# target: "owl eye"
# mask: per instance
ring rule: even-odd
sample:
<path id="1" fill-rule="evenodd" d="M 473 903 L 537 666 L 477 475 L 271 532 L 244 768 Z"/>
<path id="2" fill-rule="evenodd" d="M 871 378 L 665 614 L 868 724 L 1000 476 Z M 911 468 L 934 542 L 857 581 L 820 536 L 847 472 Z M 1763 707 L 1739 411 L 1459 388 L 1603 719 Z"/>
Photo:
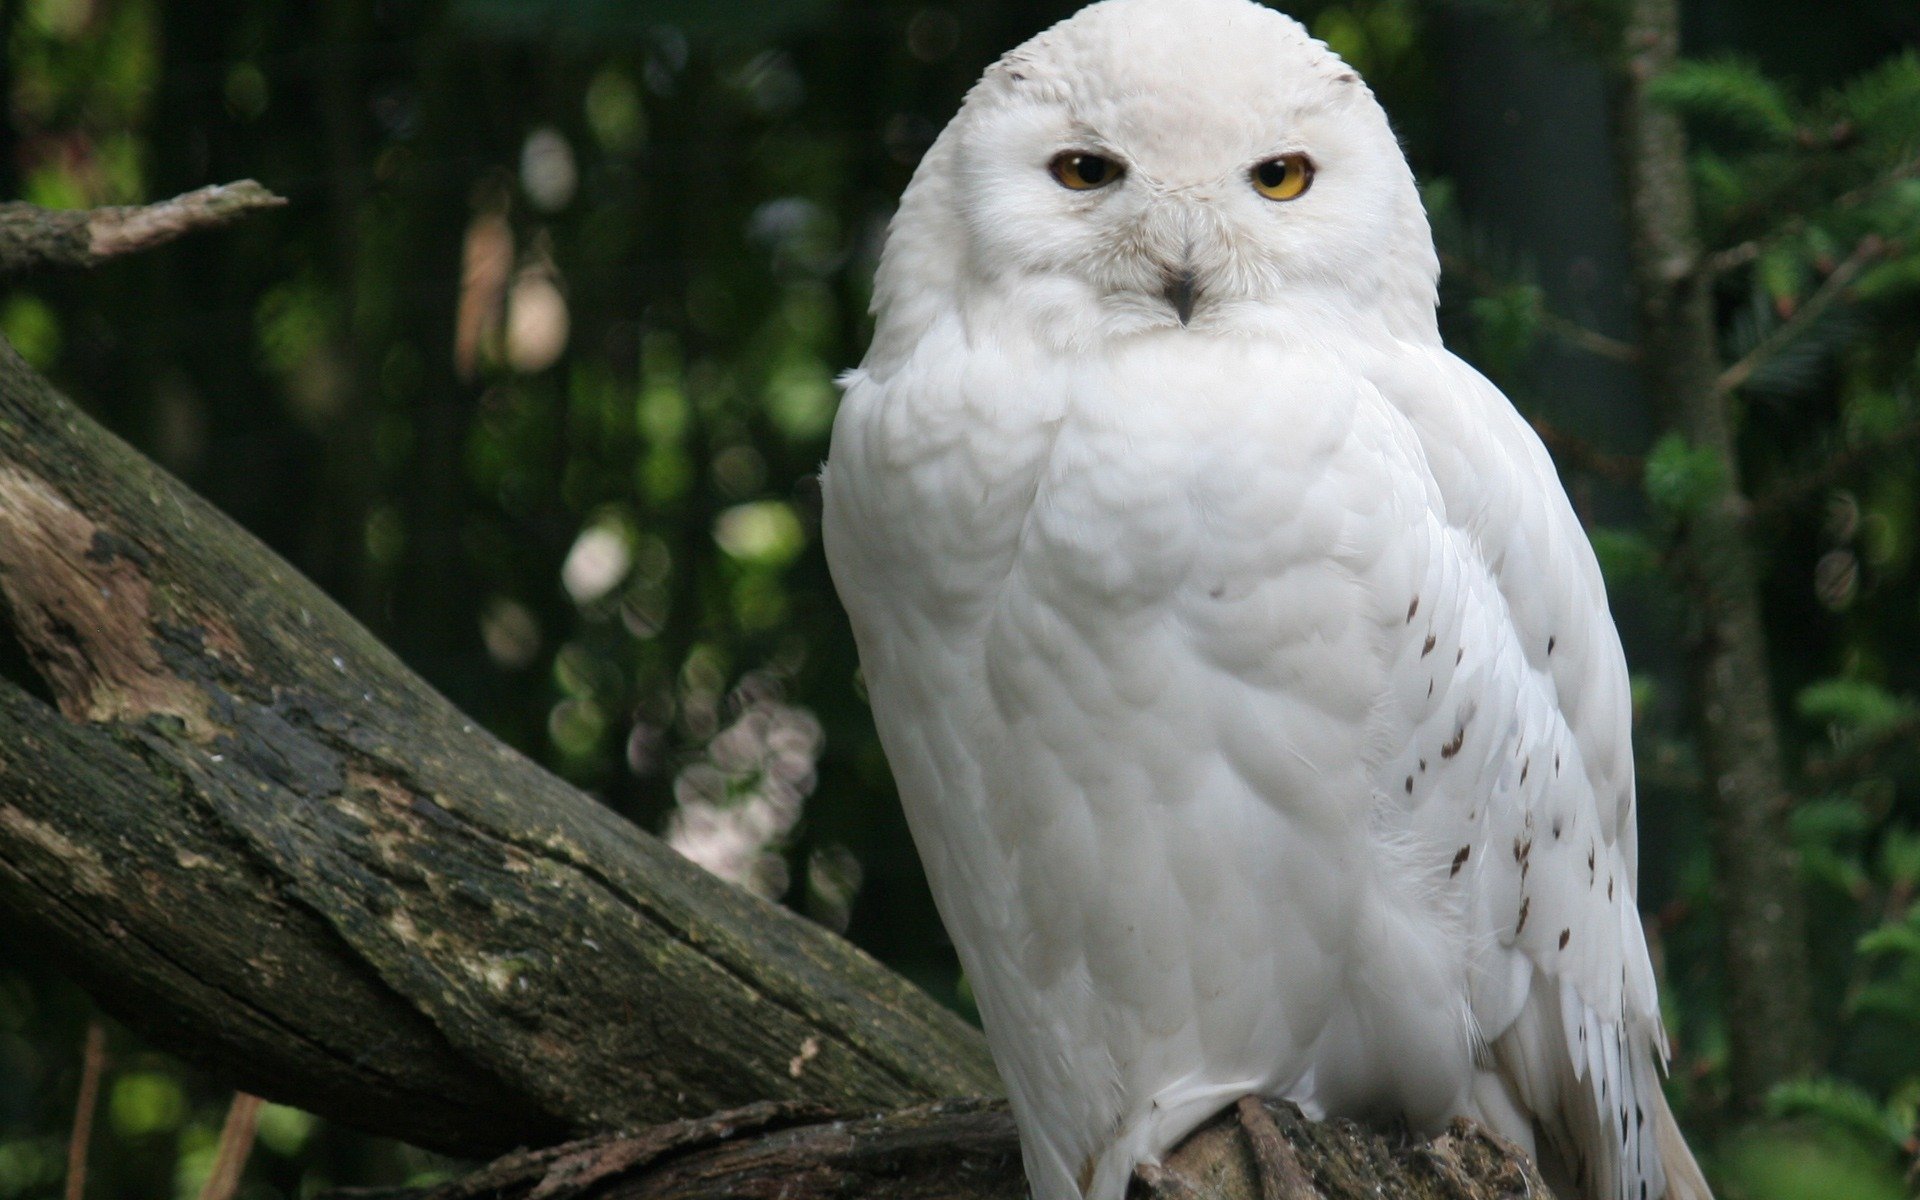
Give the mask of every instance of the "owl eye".
<path id="1" fill-rule="evenodd" d="M 1124 169 L 1114 160 L 1096 154 L 1068 150 L 1057 155 L 1049 163 L 1050 174 L 1063 186 L 1071 190 L 1081 191 L 1101 188 L 1118 180 L 1124 173 Z"/>
<path id="2" fill-rule="evenodd" d="M 1251 180 L 1256 191 L 1265 198 L 1278 201 L 1292 200 L 1306 192 L 1313 180 L 1314 170 L 1311 160 L 1303 154 L 1294 153 L 1280 156 L 1257 164 L 1250 172 Z"/>

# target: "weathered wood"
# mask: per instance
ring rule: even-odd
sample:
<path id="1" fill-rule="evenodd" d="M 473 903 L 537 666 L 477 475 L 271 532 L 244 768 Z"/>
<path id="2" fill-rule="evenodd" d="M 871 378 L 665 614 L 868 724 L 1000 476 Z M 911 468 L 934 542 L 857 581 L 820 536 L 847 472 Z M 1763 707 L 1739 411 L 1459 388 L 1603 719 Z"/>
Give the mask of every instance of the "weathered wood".
<path id="1" fill-rule="evenodd" d="M 880 1115 L 834 1120 L 803 1106 L 764 1105 L 631 1134 L 604 1136 L 508 1157 L 435 1189 L 339 1192 L 332 1200 L 633 1200 L 726 1200 L 776 1196 L 786 1200 L 1021 1200 L 1026 1194 L 1013 1124 L 1002 1103 L 958 1100 Z M 1310 1123 L 1289 1103 L 1248 1104 L 1209 1122 L 1158 1168 L 1143 1168 L 1131 1191 L 1134 1200 L 1553 1200 L 1552 1194 L 1529 1162 L 1512 1147 L 1463 1120 L 1432 1139 L 1395 1139 L 1347 1122 Z"/>
<path id="2" fill-rule="evenodd" d="M 9 686 L 0 686 L 0 914 L 39 931 L 108 1009 L 166 1047 L 206 1062 L 245 1089 L 438 1148 L 483 1155 L 542 1138 L 660 1122 L 769 1099 L 802 1098 L 842 1107 L 888 1107 L 998 1089 L 979 1035 L 904 981 L 822 928 L 722 883 L 476 728 L 284 562 L 66 402 L 7 348 L 0 350 L 0 588 L 13 630 L 59 701 L 59 714 Z"/>
<path id="3" fill-rule="evenodd" d="M 82 268 L 164 244 L 188 233 L 220 227 L 254 211 L 283 205 L 287 202 L 253 180 L 207 187 L 150 205 L 105 207 L 83 210 L 51 210 L 23 202 L 0 203 L 0 273 L 9 274 L 44 267 Z"/>

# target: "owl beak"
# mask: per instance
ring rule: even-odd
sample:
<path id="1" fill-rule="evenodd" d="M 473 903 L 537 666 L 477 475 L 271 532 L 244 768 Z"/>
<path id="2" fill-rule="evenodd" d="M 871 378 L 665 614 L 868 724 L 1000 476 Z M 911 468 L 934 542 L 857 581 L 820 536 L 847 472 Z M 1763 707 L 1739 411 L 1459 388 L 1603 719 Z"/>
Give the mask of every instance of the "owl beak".
<path id="1" fill-rule="evenodd" d="M 1183 327 L 1189 323 L 1194 308 L 1197 292 L 1194 272 L 1188 267 L 1169 273 L 1163 294 L 1176 313 Z"/>

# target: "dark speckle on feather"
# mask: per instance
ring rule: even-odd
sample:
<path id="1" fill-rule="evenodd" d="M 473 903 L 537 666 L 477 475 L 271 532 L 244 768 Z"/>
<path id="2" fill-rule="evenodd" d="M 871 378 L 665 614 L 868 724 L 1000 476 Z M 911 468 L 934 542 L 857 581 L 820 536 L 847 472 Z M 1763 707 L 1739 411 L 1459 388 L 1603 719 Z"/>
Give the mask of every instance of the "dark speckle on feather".
<path id="1" fill-rule="evenodd" d="M 1462 846 L 1453 858 L 1450 873 L 1450 877 L 1457 875 L 1469 858 L 1470 852 L 1470 846 Z"/>
<path id="2" fill-rule="evenodd" d="M 1410 795 L 1413 792 L 1414 780 L 1412 775 L 1407 775 L 1404 786 L 1406 793 Z"/>
<path id="3" fill-rule="evenodd" d="M 1570 929 L 1564 927 L 1558 939 L 1559 948 L 1563 950 L 1568 946 L 1570 939 Z"/>
<path id="4" fill-rule="evenodd" d="M 1419 601 L 1417 593 L 1410 602 L 1406 616 L 1406 622 L 1410 623 L 1417 612 Z"/>
<path id="5" fill-rule="evenodd" d="M 1433 650 L 1436 644 L 1436 636 L 1430 632 L 1425 639 L 1421 655 L 1423 658 Z"/>
<path id="6" fill-rule="evenodd" d="M 1530 911 L 1530 897 L 1523 897 L 1518 913 L 1515 933 L 1516 937 L 1523 931 Z"/>
<path id="7" fill-rule="evenodd" d="M 1547 646 L 1547 652 L 1550 656 L 1553 652 L 1557 643 L 1557 639 L 1554 637 L 1550 637 Z"/>

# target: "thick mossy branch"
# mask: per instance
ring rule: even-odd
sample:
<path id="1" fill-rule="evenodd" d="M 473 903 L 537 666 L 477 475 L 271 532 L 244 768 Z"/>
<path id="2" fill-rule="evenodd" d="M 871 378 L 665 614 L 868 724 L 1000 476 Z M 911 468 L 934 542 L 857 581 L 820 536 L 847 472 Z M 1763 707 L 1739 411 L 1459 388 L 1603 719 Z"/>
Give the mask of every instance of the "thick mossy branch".
<path id="1" fill-rule="evenodd" d="M 155 247 L 192 232 L 221 227 L 253 211 L 284 205 L 286 201 L 251 179 L 230 184 L 210 186 L 150 205 L 55 211 L 23 202 L 0 203 L 0 273 L 11 274 L 46 267 L 88 268 L 110 259 Z"/>
<path id="2" fill-rule="evenodd" d="M 646 1124 L 782 1097 L 878 1108 L 997 1089 L 979 1035 L 901 979 L 816 925 L 722 883 L 474 727 L 283 561 L 74 409 L 8 349 L 0 350 L 0 592 L 16 635 L 58 699 L 60 714 L 0 686 L 0 911 L 44 934 L 105 1006 L 167 1047 L 208 1062 L 244 1088 L 440 1148 L 485 1154 L 545 1136 Z"/>

